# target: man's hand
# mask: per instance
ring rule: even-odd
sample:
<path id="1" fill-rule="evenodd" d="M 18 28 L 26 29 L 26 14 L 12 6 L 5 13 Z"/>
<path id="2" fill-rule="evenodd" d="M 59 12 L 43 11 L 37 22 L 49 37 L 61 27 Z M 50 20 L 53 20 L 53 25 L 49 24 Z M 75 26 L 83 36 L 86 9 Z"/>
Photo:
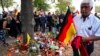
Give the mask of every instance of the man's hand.
<path id="1" fill-rule="evenodd" d="M 82 41 L 84 42 L 91 41 L 91 38 L 89 37 L 82 37 Z"/>
<path id="2" fill-rule="evenodd" d="M 82 37 L 82 41 L 84 42 L 89 41 L 95 41 L 100 40 L 100 36 L 91 36 L 87 37 Z"/>

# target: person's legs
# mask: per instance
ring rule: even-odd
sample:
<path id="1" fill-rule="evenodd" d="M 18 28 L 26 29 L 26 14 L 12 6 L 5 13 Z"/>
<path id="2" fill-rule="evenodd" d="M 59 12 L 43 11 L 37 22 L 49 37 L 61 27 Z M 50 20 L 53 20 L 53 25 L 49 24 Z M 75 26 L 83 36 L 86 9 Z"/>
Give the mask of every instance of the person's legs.
<path id="1" fill-rule="evenodd" d="M 6 43 L 6 38 L 5 40 L 6 34 L 4 31 L 5 30 L 0 30 L 0 41 L 2 41 L 3 45 L 8 45 L 8 43 Z"/>
<path id="2" fill-rule="evenodd" d="M 73 56 L 80 56 L 79 53 L 78 49 L 77 49 L 72 45 L 73 52 Z"/>
<path id="3" fill-rule="evenodd" d="M 52 26 L 48 26 L 49 28 L 49 33 L 52 29 Z"/>
<path id="4" fill-rule="evenodd" d="M 45 31 L 45 24 L 43 24 L 42 29 L 43 34 Z"/>
<path id="5" fill-rule="evenodd" d="M 45 30 L 45 24 L 41 24 L 41 30 L 44 34 Z"/>
<path id="6" fill-rule="evenodd" d="M 90 56 L 94 49 L 94 43 L 90 43 L 92 44 L 86 45 L 86 48 L 89 55 Z"/>
<path id="7" fill-rule="evenodd" d="M 38 28 L 38 24 L 36 23 L 34 27 L 34 31 L 37 32 Z"/>

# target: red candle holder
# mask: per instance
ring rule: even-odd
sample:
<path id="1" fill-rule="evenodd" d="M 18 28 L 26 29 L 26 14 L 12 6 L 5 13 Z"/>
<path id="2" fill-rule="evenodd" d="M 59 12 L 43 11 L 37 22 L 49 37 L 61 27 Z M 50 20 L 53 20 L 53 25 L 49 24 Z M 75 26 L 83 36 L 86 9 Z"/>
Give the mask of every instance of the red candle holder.
<path id="1" fill-rule="evenodd" d="M 21 44 L 20 50 L 23 51 L 27 51 L 28 49 L 28 45 L 26 44 Z"/>

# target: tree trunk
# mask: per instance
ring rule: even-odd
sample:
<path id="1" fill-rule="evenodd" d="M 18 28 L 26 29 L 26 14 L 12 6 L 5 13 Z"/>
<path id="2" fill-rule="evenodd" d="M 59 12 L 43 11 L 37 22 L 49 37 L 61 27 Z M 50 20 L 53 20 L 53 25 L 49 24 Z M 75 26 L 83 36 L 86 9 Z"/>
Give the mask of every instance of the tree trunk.
<path id="1" fill-rule="evenodd" d="M 34 25 L 32 24 L 36 23 L 31 21 L 34 21 L 33 16 L 33 11 L 32 0 L 21 0 L 21 13 L 22 27 L 22 31 L 24 39 L 25 40 L 24 43 L 26 42 L 26 35 L 28 32 L 30 36 L 33 37 L 33 33 L 34 31 L 33 28 L 34 30 Z"/>
<path id="2" fill-rule="evenodd" d="M 1 5 L 3 12 L 4 10 L 3 0 L 1 0 Z"/>

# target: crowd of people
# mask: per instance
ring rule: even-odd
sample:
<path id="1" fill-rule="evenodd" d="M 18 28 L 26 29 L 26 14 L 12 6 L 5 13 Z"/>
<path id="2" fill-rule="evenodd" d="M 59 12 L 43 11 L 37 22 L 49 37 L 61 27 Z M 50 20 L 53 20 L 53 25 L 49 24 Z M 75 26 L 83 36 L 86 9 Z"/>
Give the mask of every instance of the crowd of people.
<path id="1" fill-rule="evenodd" d="M 2 19 L 0 19 L 0 41 L 3 42 L 4 45 L 8 43 L 6 43 L 6 38 L 9 37 L 13 38 L 17 38 L 17 37 L 21 32 L 21 22 L 19 18 L 19 12 L 17 16 L 16 14 L 16 11 L 18 10 L 13 10 L 15 11 L 6 12 L 4 11 L 2 15 Z"/>
<path id="2" fill-rule="evenodd" d="M 40 11 L 35 11 L 34 13 L 34 17 L 36 24 L 34 27 L 34 31 L 36 32 L 37 31 L 42 31 L 43 33 L 47 31 L 46 30 L 48 27 L 48 31 L 53 31 L 55 28 L 57 32 L 58 31 L 59 31 L 61 25 L 63 21 L 65 14 L 64 13 L 58 14 L 51 14 L 51 12 L 48 12 L 47 15 L 43 9 L 38 10 Z"/>
<path id="3" fill-rule="evenodd" d="M 2 15 L 1 13 L 0 16 L 0 41 L 4 43 L 5 45 L 6 42 L 6 38 L 5 40 L 6 37 L 17 38 L 18 35 L 22 33 L 22 27 L 20 15 L 20 11 L 19 14 L 16 8 L 14 11 L 10 11 L 10 12 L 3 11 Z M 35 24 L 34 28 L 34 32 L 42 31 L 40 32 L 44 33 L 47 32 L 51 32 L 56 33 L 60 31 L 60 28 L 62 24 L 65 14 L 64 13 L 58 14 L 51 14 L 51 12 L 48 12 L 47 15 L 43 9 L 40 9 L 40 10 L 33 12 L 33 16 L 36 24 Z"/>
<path id="4" fill-rule="evenodd" d="M 51 14 L 51 12 L 48 12 L 48 14 L 44 13 L 46 12 L 44 11 L 42 9 L 33 13 L 35 22 L 36 23 L 34 27 L 34 40 L 38 43 L 36 43 L 38 46 L 38 52 L 36 52 L 40 55 L 49 56 L 56 56 L 60 55 L 61 56 L 65 55 L 66 56 L 67 54 L 66 55 L 62 53 L 65 52 L 65 48 L 66 50 L 65 46 L 64 46 L 59 42 L 55 39 L 55 38 L 60 30 L 60 28 L 62 24 L 65 14 L 64 13 L 58 14 Z M 20 13 L 17 13 L 16 15 L 17 10 L 13 10 L 15 11 L 7 12 L 4 11 L 2 15 L 2 19 L 0 19 L 0 42 L 3 42 L 4 45 L 8 45 L 7 41 L 6 43 L 6 38 L 13 38 L 17 39 L 17 36 L 21 34 L 23 32 L 21 31 L 22 27 L 20 17 Z M 48 33 L 48 32 L 52 33 L 52 37 L 51 38 L 49 34 Z"/>
<path id="5" fill-rule="evenodd" d="M 36 23 L 34 27 L 34 37 L 33 37 L 34 39 L 37 43 L 39 45 L 38 48 L 39 49 L 38 52 L 40 52 L 40 55 L 47 56 L 64 56 L 63 53 L 65 52 L 66 46 L 62 45 L 64 44 L 60 42 L 55 39 L 55 38 L 59 32 L 63 22 L 64 21 L 65 13 L 62 12 L 61 14 L 51 14 L 51 12 L 46 13 L 43 9 L 40 9 L 40 10 L 33 12 L 35 23 Z M 91 13 L 92 7 L 93 9 L 93 4 L 92 0 L 83 0 L 80 6 L 80 11 L 81 15 L 76 15 L 74 12 L 73 21 L 74 25 L 76 29 L 76 33 L 77 32 L 75 36 L 77 37 L 78 36 L 82 37 L 82 39 L 81 46 L 83 43 L 83 45 L 86 50 L 88 54 L 88 56 L 90 56 L 94 49 L 94 41 L 100 40 L 100 22 L 99 18 L 98 18 L 95 13 L 95 15 Z M 4 43 L 2 44 L 7 44 L 5 40 L 5 39 L 7 36 L 12 37 L 18 38 L 17 37 L 20 33 L 21 35 L 21 25 L 20 14 L 19 12 L 16 16 L 16 10 L 10 12 L 9 13 L 5 12 L 3 12 L 2 18 L 4 18 L 0 20 L 0 41 Z M 80 53 L 78 49 L 72 47 L 73 51 L 73 55 L 76 56 L 80 56 Z M 47 32 L 51 32 L 53 33 L 52 35 L 54 36 L 50 37 L 51 36 L 47 34 L 47 33 Z M 88 41 L 89 43 L 86 42 Z M 39 33 L 36 33 L 37 32 Z"/>

